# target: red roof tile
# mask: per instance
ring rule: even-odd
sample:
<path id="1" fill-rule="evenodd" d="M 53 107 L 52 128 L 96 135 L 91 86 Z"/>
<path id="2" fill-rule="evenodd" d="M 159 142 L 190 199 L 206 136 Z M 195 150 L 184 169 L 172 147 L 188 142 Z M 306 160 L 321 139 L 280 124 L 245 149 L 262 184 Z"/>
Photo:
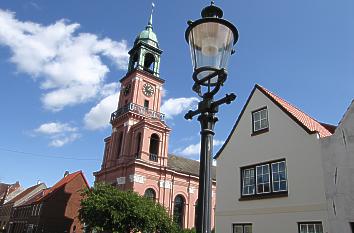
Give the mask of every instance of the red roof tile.
<path id="1" fill-rule="evenodd" d="M 79 175 L 82 175 L 83 179 L 84 179 L 87 186 L 89 186 L 87 181 L 82 172 L 83 171 L 78 171 L 71 174 L 69 174 L 63 178 L 58 182 L 50 188 L 45 190 L 44 189 L 43 195 L 36 200 L 36 201 L 40 201 L 47 198 L 49 196 L 54 193 L 61 188 L 70 182 L 76 177 Z"/>
<path id="2" fill-rule="evenodd" d="M 259 90 L 260 90 L 265 94 L 279 106 L 293 117 L 300 124 L 307 129 L 308 129 L 309 132 L 313 133 L 317 132 L 321 138 L 328 137 L 326 136 L 331 136 L 332 134 L 326 127 L 319 122 L 288 102 L 279 97 L 260 85 L 256 85 Z"/>

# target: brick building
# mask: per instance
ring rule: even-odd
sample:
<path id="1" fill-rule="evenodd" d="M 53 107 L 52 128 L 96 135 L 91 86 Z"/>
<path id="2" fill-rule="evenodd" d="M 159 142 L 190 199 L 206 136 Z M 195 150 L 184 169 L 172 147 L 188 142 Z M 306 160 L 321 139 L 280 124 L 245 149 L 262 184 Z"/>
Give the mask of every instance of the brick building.
<path id="1" fill-rule="evenodd" d="M 19 194 L 17 195 L 9 201 L 0 206 L 0 232 L 5 230 L 6 226 L 8 225 L 12 210 L 14 208 L 21 205 L 29 200 L 45 189 L 46 189 L 46 185 L 44 183 L 40 183 L 26 189 Z"/>
<path id="2" fill-rule="evenodd" d="M 79 191 L 89 186 L 81 170 L 71 174 L 65 173 L 64 177 L 52 187 L 44 190 L 23 204 L 14 208 L 13 208 L 8 227 L 7 233 L 24 233 L 22 232 L 33 233 L 40 232 L 61 233 L 65 232 L 70 233 L 79 233 L 83 232 L 81 223 L 78 218 L 78 211 L 80 207 L 80 202 L 82 198 Z"/>
<path id="3" fill-rule="evenodd" d="M 111 184 L 122 190 L 133 190 L 139 193 L 153 198 L 164 206 L 180 227 L 185 228 L 191 228 L 195 226 L 195 212 L 198 195 L 199 173 L 199 162 L 174 155 L 168 154 L 168 142 L 171 129 L 166 124 L 164 120 L 164 114 L 160 112 L 163 85 L 165 81 L 159 75 L 161 52 L 156 35 L 153 31 L 151 16 L 148 25 L 136 38 L 133 48 L 129 52 L 130 57 L 127 74 L 120 80 L 121 88 L 117 110 L 111 115 L 112 134 L 104 140 L 105 146 L 102 165 L 100 170 L 94 173 L 97 182 L 103 182 Z M 213 167 L 213 175 L 214 176 L 212 206 L 215 206 L 215 171 Z M 214 219 L 214 212 L 211 217 Z"/>

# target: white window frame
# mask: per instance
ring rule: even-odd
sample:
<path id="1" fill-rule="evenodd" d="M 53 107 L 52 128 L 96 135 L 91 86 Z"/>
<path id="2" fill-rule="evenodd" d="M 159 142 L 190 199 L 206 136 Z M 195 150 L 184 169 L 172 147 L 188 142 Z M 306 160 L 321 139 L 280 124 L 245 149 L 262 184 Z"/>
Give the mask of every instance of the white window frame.
<path id="1" fill-rule="evenodd" d="M 272 181 L 272 192 L 281 192 L 286 191 L 288 190 L 288 186 L 287 171 L 286 162 L 284 161 L 278 161 L 280 162 L 275 162 L 271 163 Z M 282 172 L 284 172 L 285 176 L 285 179 L 286 180 L 278 178 L 280 179 L 276 181 L 275 180 L 273 175 L 278 174 Z M 279 183 L 279 190 L 276 191 L 274 188 L 274 186 L 275 182 L 277 182 Z M 280 189 L 280 183 L 286 181 L 284 182 L 286 183 L 285 188 L 286 189 Z M 279 168 L 281 167 L 279 166 L 281 163 L 284 163 L 284 171 L 281 171 Z M 273 165 L 276 164 L 278 165 L 278 167 L 278 168 L 276 172 L 273 170 Z"/>
<path id="2" fill-rule="evenodd" d="M 322 222 L 302 222 L 304 223 L 299 223 L 299 233 L 313 233 L 309 231 L 309 227 L 312 226 L 314 231 L 312 232 L 315 233 L 323 233 L 323 229 Z"/>
<path id="3" fill-rule="evenodd" d="M 242 195 L 245 196 L 250 195 L 254 195 L 255 193 L 255 168 L 253 167 L 249 168 L 246 168 L 242 170 L 243 174 L 242 175 Z M 246 184 L 246 179 L 250 180 L 249 181 L 249 183 L 252 183 L 253 181 L 253 184 L 247 185 Z M 248 192 L 248 188 L 251 188 L 249 187 L 253 187 L 253 192 Z M 247 178 L 245 174 L 247 170 L 248 172 L 249 170 L 249 175 Z M 247 193 L 243 192 L 245 191 L 245 188 L 247 188 Z"/>
<path id="4" fill-rule="evenodd" d="M 257 165 L 256 168 L 256 193 L 259 194 L 269 193 L 271 192 L 271 188 L 270 171 L 271 173 L 270 167 L 270 163 L 266 163 L 266 164 Z M 262 177 L 262 178 L 266 175 L 268 175 L 268 182 L 264 182 L 264 180 L 262 183 L 258 183 L 258 179 L 259 173 L 258 175 L 258 169 L 260 166 L 262 170 L 262 174 L 260 174 Z M 263 187 L 263 192 L 259 192 L 258 189 L 258 185 L 262 185 Z M 267 192 L 264 191 L 264 188 L 267 183 L 269 186 L 269 191 Z M 264 168 L 262 167 L 268 167 L 268 173 L 264 173 Z"/>
<path id="5" fill-rule="evenodd" d="M 259 131 L 264 130 L 269 128 L 268 114 L 268 110 L 267 107 L 265 107 L 258 110 L 252 112 L 252 118 L 253 132 L 255 133 Z M 259 122 L 260 127 L 257 130 L 256 127 L 256 123 L 257 123 Z M 255 114 L 259 113 L 259 119 L 256 119 Z M 266 126 L 262 127 L 262 122 L 263 122 L 266 121 Z M 264 112 L 266 113 L 264 118 L 262 118 L 262 112 Z"/>

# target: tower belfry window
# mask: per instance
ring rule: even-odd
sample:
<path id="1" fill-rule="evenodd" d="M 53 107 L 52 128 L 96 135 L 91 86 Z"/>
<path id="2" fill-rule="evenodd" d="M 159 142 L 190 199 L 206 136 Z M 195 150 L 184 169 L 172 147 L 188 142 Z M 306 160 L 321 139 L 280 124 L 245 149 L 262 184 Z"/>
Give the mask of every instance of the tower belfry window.
<path id="1" fill-rule="evenodd" d="M 155 59 L 153 55 L 150 53 L 146 53 L 144 59 L 144 70 L 149 72 L 152 73 L 154 72 Z"/>

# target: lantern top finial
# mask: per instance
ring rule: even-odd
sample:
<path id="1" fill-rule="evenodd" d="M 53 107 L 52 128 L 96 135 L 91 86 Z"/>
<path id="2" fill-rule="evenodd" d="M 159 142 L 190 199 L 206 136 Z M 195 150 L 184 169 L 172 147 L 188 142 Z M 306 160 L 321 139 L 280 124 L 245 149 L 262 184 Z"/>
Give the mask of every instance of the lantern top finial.
<path id="1" fill-rule="evenodd" d="M 157 37 L 153 29 L 152 19 L 155 5 L 156 4 L 152 3 L 152 7 L 150 16 L 148 22 L 147 26 L 145 28 L 136 38 L 134 44 L 136 44 L 140 42 L 141 41 L 143 41 L 154 46 L 154 47 L 158 47 L 158 42 Z"/>
<path id="2" fill-rule="evenodd" d="M 222 18 L 223 16 L 223 12 L 220 7 L 215 6 L 215 4 L 214 0 L 212 0 L 210 5 L 206 7 L 202 10 L 201 15 L 204 18 L 208 17 L 217 18 Z"/>

